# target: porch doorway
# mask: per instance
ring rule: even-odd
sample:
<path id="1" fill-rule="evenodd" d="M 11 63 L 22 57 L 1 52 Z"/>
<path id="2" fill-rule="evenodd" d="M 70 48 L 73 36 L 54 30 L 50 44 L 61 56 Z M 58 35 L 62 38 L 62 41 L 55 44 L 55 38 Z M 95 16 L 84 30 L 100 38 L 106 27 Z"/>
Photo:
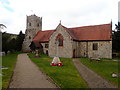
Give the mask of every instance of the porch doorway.
<path id="1" fill-rule="evenodd" d="M 48 55 L 48 50 L 46 50 L 46 54 Z"/>
<path id="2" fill-rule="evenodd" d="M 77 57 L 76 56 L 76 50 L 74 48 L 73 53 L 73 58 Z"/>

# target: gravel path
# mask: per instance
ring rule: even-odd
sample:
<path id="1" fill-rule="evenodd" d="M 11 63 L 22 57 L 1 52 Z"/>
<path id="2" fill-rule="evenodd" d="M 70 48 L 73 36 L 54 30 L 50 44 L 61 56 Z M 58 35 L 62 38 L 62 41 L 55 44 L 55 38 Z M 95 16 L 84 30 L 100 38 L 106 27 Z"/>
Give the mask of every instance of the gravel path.
<path id="1" fill-rule="evenodd" d="M 75 66 L 78 70 L 83 78 L 88 84 L 89 87 L 92 88 L 117 88 L 117 87 L 107 81 L 91 70 L 84 65 L 78 60 L 80 59 L 73 59 L 73 60 Z"/>
<path id="2" fill-rule="evenodd" d="M 59 88 L 54 84 L 53 83 L 46 75 L 42 73 L 36 65 L 31 61 L 27 55 L 28 54 L 19 54 L 17 60 L 16 67 L 15 67 L 13 76 L 11 82 L 9 86 L 9 88 Z"/>

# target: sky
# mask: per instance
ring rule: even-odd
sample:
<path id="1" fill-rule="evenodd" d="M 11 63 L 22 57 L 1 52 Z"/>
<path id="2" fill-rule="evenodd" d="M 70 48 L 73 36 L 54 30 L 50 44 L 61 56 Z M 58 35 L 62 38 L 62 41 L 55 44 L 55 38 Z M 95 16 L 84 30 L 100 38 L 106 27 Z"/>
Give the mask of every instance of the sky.
<path id="1" fill-rule="evenodd" d="M 5 28 L 1 31 L 9 33 L 18 34 L 22 29 L 23 33 L 25 33 L 26 27 L 26 16 L 33 15 L 31 14 L 36 14 L 37 16 L 42 17 L 42 30 L 48 30 L 55 29 L 60 22 L 60 19 L 63 26 L 70 28 L 68 27 L 76 27 L 92 25 L 107 24 L 111 22 L 112 19 L 113 29 L 115 28 L 115 25 L 118 21 L 118 1 L 120 1 L 120 0 L 0 0 L 0 24 L 3 24 L 7 26 L 7 28 Z"/>

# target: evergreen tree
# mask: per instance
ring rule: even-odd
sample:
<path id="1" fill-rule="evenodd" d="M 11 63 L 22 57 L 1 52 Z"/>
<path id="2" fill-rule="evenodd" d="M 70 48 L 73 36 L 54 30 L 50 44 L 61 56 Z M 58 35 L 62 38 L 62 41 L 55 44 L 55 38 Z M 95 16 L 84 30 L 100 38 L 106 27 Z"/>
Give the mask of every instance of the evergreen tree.
<path id="1" fill-rule="evenodd" d="M 22 32 L 21 30 L 20 32 L 16 39 L 16 49 L 17 51 L 21 51 L 22 47 L 22 44 L 25 36 Z"/>
<path id="2" fill-rule="evenodd" d="M 116 28 L 117 31 L 114 31 L 113 34 L 113 51 L 118 52 L 120 52 L 120 23 L 119 21 L 117 26 L 117 24 L 115 24 Z"/>

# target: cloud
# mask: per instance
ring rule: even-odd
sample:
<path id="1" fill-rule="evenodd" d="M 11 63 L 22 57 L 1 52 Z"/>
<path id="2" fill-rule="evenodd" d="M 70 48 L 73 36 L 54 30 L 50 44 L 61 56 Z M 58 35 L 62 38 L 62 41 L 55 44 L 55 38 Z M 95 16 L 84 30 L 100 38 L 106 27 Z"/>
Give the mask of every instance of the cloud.
<path id="1" fill-rule="evenodd" d="M 7 27 L 6 31 L 12 33 L 19 33 L 20 29 L 21 30 L 24 32 L 25 32 L 26 26 L 26 15 L 36 14 L 37 16 L 42 17 L 43 17 L 43 30 L 55 29 L 59 23 L 61 19 L 63 25 L 67 27 L 73 27 L 89 25 L 94 25 L 99 24 L 110 23 L 110 22 L 112 18 L 113 23 L 113 27 L 116 22 L 117 24 L 118 16 L 118 0 L 8 0 L 0 0 L 0 10 L 2 13 L 1 12 L 0 23 L 1 23 L 5 24 Z M 32 10 L 33 12 L 30 11 Z"/>

